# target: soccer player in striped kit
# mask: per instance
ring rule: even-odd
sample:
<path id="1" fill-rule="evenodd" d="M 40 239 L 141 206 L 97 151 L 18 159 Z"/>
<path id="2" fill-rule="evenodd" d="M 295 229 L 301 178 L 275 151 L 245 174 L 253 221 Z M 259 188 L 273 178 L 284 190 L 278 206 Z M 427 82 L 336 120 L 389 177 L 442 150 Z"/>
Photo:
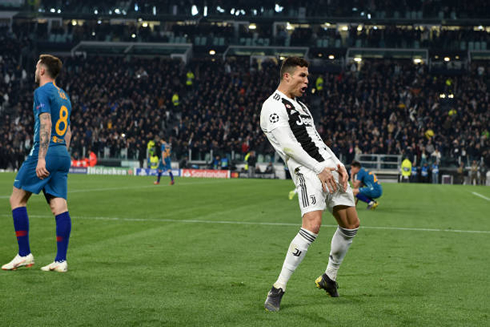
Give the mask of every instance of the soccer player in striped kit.
<path id="1" fill-rule="evenodd" d="M 299 99 L 306 91 L 308 84 L 308 62 L 302 58 L 291 57 L 283 61 L 280 72 L 280 83 L 277 89 L 263 104 L 260 119 L 261 128 L 276 151 L 287 164 L 298 193 L 299 204 L 302 217 L 302 227 L 291 242 L 279 276 L 269 292 L 265 304 L 265 309 L 269 311 L 279 311 L 282 298 L 286 290 L 287 283 L 295 270 L 304 258 L 309 247 L 316 238 L 320 230 L 323 211 L 327 208 L 336 219 L 338 226 L 332 238 L 329 259 L 325 272 L 316 279 L 315 283 L 318 288 L 323 289 L 332 297 L 338 297 L 336 278 L 338 270 L 358 230 L 360 224 L 356 210 L 353 193 L 348 182 L 348 174 L 344 166 L 321 138 L 315 127 L 312 115 L 306 106 Z"/>

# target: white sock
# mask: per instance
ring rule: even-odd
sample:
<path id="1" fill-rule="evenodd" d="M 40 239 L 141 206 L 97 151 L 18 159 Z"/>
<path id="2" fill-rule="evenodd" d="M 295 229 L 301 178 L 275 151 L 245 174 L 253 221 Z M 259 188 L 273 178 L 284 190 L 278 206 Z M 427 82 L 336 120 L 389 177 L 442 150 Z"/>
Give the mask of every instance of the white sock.
<path id="1" fill-rule="evenodd" d="M 299 232 L 295 237 L 290 244 L 282 269 L 280 274 L 277 280 L 274 284 L 274 288 L 282 288 L 284 292 L 286 289 L 286 285 L 290 278 L 293 273 L 302 261 L 305 256 L 309 246 L 316 238 L 317 234 L 311 232 L 303 228 L 301 228 Z"/>
<path id="2" fill-rule="evenodd" d="M 339 226 L 336 231 L 332 238 L 331 245 L 331 249 L 328 264 L 325 272 L 330 279 L 335 281 L 337 277 L 337 273 L 340 266 L 351 244 L 353 239 L 357 233 L 358 228 L 354 229 L 349 229 L 343 228 Z"/>

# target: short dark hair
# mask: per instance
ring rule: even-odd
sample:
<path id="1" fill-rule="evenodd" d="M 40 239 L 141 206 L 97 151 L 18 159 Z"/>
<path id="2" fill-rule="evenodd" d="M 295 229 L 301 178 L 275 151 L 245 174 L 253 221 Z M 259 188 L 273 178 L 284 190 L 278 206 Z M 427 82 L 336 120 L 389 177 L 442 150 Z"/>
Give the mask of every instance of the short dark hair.
<path id="1" fill-rule="evenodd" d="M 360 162 L 359 162 L 355 160 L 353 162 L 352 160 L 351 167 L 354 167 L 361 168 L 361 166 Z"/>
<path id="2" fill-rule="evenodd" d="M 280 71 L 280 80 L 282 80 L 285 73 L 290 73 L 294 72 L 295 68 L 299 66 L 300 67 L 308 67 L 308 63 L 305 59 L 298 57 L 290 57 L 286 59 L 282 62 L 282 63 Z"/>
<path id="3" fill-rule="evenodd" d="M 56 79 L 60 72 L 62 67 L 62 61 L 58 58 L 52 55 L 46 54 L 41 54 L 39 58 L 40 63 L 44 65 L 45 66 L 48 73 L 51 78 Z"/>

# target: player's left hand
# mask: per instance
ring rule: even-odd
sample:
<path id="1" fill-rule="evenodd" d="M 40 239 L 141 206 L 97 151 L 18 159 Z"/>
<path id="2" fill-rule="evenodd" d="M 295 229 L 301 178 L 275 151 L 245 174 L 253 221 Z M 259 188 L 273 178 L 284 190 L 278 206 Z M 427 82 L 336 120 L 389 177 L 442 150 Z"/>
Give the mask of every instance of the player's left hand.
<path id="1" fill-rule="evenodd" d="M 339 164 L 338 163 L 337 170 L 337 171 L 339 175 L 339 182 L 344 192 L 347 190 L 348 184 L 348 179 L 349 177 L 347 172 L 344 166 Z"/>
<path id="2" fill-rule="evenodd" d="M 43 179 L 49 176 L 50 174 L 48 170 L 46 168 L 46 163 L 45 159 L 38 158 L 38 163 L 36 169 L 36 174 L 39 179 Z"/>

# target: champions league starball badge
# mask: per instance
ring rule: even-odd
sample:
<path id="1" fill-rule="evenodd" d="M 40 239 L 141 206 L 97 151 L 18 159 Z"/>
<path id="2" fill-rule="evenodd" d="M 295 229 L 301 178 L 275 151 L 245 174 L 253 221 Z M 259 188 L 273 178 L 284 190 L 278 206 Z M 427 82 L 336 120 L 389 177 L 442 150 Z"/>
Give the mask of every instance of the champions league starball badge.
<path id="1" fill-rule="evenodd" d="M 279 116 L 275 113 L 274 113 L 270 115 L 269 120 L 272 123 L 277 123 L 279 120 Z"/>

